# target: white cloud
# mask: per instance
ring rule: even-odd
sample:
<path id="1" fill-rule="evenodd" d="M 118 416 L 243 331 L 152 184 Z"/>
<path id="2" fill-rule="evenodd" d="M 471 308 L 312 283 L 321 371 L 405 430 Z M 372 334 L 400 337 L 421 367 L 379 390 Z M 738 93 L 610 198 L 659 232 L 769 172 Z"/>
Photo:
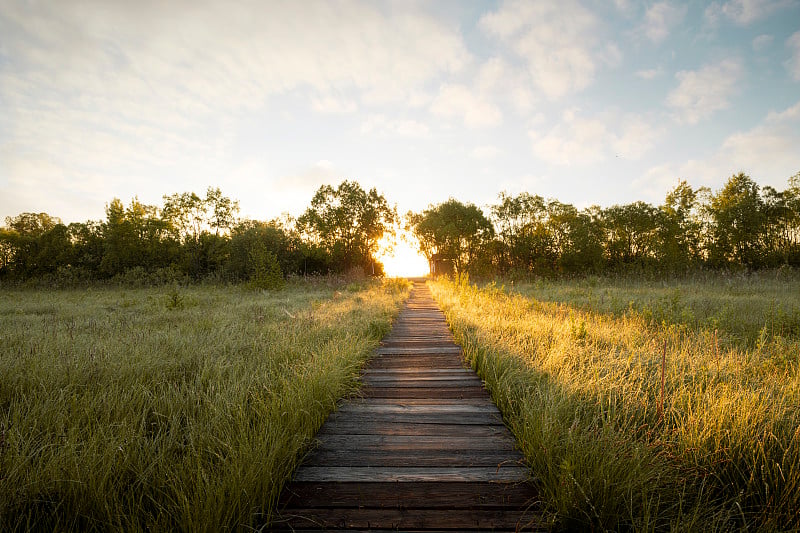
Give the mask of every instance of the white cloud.
<path id="1" fill-rule="evenodd" d="M 765 49 L 770 46 L 774 39 L 772 35 L 767 34 L 763 34 L 756 37 L 752 40 L 752 46 L 753 50 L 757 51 L 761 51 Z"/>
<path id="2" fill-rule="evenodd" d="M 492 159 L 499 155 L 500 151 L 496 146 L 490 145 L 482 145 L 474 148 L 471 153 L 472 157 L 476 159 Z"/>
<path id="3" fill-rule="evenodd" d="M 487 100 L 509 102 L 517 111 L 527 112 L 532 109 L 537 100 L 530 88 L 530 80 L 524 72 L 514 68 L 501 58 L 495 57 L 488 60 L 481 65 L 478 71 L 475 82 L 477 91 Z"/>
<path id="4" fill-rule="evenodd" d="M 657 68 L 640 70 L 635 73 L 637 77 L 647 80 L 652 80 L 664 74 L 663 68 L 659 67 Z"/>
<path id="5" fill-rule="evenodd" d="M 647 9 L 641 29 L 644 35 L 654 43 L 659 43 L 666 39 L 672 29 L 681 23 L 684 19 L 689 8 L 685 5 L 681 6 L 676 6 L 668 2 L 659 2 L 654 4 Z"/>
<path id="6" fill-rule="evenodd" d="M 596 16 L 574 0 L 557 1 L 538 1 L 534 2 L 516 1 L 503 2 L 498 10 L 484 15 L 480 21 L 480 26 L 488 33 L 511 47 L 516 54 L 525 61 L 533 84 L 549 98 L 554 99 L 586 88 L 591 84 L 601 64 L 617 65 L 621 57 L 619 50 L 613 43 L 603 43 L 600 37 L 602 27 Z"/>
<path id="7" fill-rule="evenodd" d="M 361 125 L 361 133 L 367 135 L 375 135 L 383 137 L 397 136 L 398 137 L 421 138 L 426 138 L 430 136 L 430 131 L 427 125 L 410 119 L 395 119 L 380 115 L 370 115 Z"/>
<path id="8" fill-rule="evenodd" d="M 618 11 L 627 16 L 633 15 L 635 5 L 633 0 L 614 0 L 614 4 Z"/>
<path id="9" fill-rule="evenodd" d="M 681 71 L 675 74 L 680 84 L 667 95 L 667 105 L 674 110 L 676 119 L 690 124 L 694 124 L 720 110 L 725 109 L 729 106 L 729 99 L 736 91 L 736 87 L 743 74 L 743 68 L 738 60 L 730 59 L 714 65 L 709 65 L 695 71 Z"/>
<path id="10" fill-rule="evenodd" d="M 715 152 L 703 159 L 694 159 L 680 165 L 669 164 L 651 168 L 640 181 L 640 187 L 649 182 L 664 184 L 674 184 L 675 178 L 685 178 L 695 187 L 704 185 L 714 188 L 721 187 L 725 180 L 733 174 L 742 171 L 748 174 L 761 185 L 770 185 L 779 189 L 786 188 L 788 178 L 800 170 L 800 154 L 797 149 L 800 144 L 800 101 L 781 112 L 770 112 L 760 124 L 749 130 L 729 135 Z"/>
<path id="11" fill-rule="evenodd" d="M 326 95 L 324 96 L 312 98 L 312 108 L 317 112 L 329 114 L 339 114 L 352 113 L 358 110 L 358 105 L 353 100 L 338 98 L 331 95 Z"/>
<path id="12" fill-rule="evenodd" d="M 439 93 L 431 105 L 431 110 L 435 115 L 447 118 L 458 118 L 463 120 L 464 125 L 471 128 L 482 127 L 490 127 L 498 125 L 502 122 L 502 113 L 498 107 L 480 95 L 472 91 L 464 85 L 456 84 L 443 84 L 440 88 Z"/>
<path id="13" fill-rule="evenodd" d="M 101 188 L 106 197 L 120 193 L 119 183 L 133 182 L 154 169 L 178 169 L 184 175 L 198 168 L 211 173 L 234 149 L 240 117 L 266 109 L 274 96 L 291 95 L 306 99 L 309 109 L 329 113 L 353 112 L 364 104 L 424 105 L 423 93 L 442 76 L 458 73 L 472 61 L 458 28 L 424 10 L 425 6 L 405 5 L 392 9 L 367 1 L 273 3 L 250 0 L 223 4 L 209 0 L 135 3 L 90 1 L 86 2 L 29 3 L 4 1 L 0 18 L 0 103 L 3 116 L 4 159 L 24 159 L 30 164 L 2 163 L 32 182 L 41 178 L 50 183 L 41 161 L 66 169 L 69 180 L 85 182 L 84 176 L 107 176 Z"/>
<path id="14" fill-rule="evenodd" d="M 795 81 L 800 81 L 800 31 L 797 31 L 786 40 L 786 45 L 791 51 L 791 57 L 784 63 L 788 71 Z"/>
<path id="15" fill-rule="evenodd" d="M 617 157 L 634 160 L 639 159 L 651 149 L 660 133 L 640 117 L 633 115 L 623 115 L 613 112 L 606 113 L 590 118 L 580 116 L 579 111 L 573 109 L 564 112 L 560 123 L 543 135 L 533 131 L 529 131 L 534 154 L 546 162 L 557 165 L 586 165 Z"/>
<path id="16" fill-rule="evenodd" d="M 722 3 L 714 2 L 705 9 L 705 18 L 714 25 L 723 16 L 738 25 L 745 26 L 766 17 L 780 9 L 791 5 L 793 0 L 732 0 Z"/>

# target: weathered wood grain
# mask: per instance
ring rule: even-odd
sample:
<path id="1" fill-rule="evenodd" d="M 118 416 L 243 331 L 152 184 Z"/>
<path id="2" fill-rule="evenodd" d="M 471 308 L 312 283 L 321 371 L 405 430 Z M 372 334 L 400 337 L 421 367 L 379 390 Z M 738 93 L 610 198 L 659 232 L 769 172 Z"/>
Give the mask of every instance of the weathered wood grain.
<path id="1" fill-rule="evenodd" d="M 458 436 L 470 438 L 479 438 L 501 436 L 508 430 L 502 425 L 469 425 L 465 424 L 393 423 L 388 424 L 379 422 L 351 421 L 340 419 L 330 424 L 325 424 L 316 435 L 321 439 L 328 435 L 394 435 L 417 436 Z"/>
<path id="2" fill-rule="evenodd" d="M 436 450 L 417 450 L 413 449 L 402 452 L 367 449 L 342 450 L 327 447 L 316 450 L 304 464 L 310 466 L 323 466 L 410 467 L 473 467 L 477 466 L 494 467 L 501 465 L 519 465 L 524 464 L 521 456 L 508 450 L 498 451 L 493 449 L 472 451 Z"/>
<path id="3" fill-rule="evenodd" d="M 438 413 L 458 415 L 463 414 L 469 414 L 488 413 L 500 416 L 500 412 L 495 405 L 483 402 L 477 403 L 455 402 L 445 403 L 441 402 L 415 403 L 410 403 L 398 401 L 388 402 L 378 402 L 366 400 L 358 400 L 345 403 L 338 407 L 337 411 L 331 416 L 344 413 L 365 414 L 381 414 L 386 413 L 399 414 L 427 414 Z"/>
<path id="4" fill-rule="evenodd" d="M 458 482 L 400 483 L 385 483 L 377 482 L 355 483 L 335 482 L 324 484 L 313 482 L 294 482 L 283 492 L 280 504 L 286 506 L 296 501 L 307 508 L 366 507 L 378 508 L 385 507 L 416 509 L 443 509 L 450 510 L 475 509 L 492 509 L 510 506 L 525 509 L 538 503 L 538 498 L 527 483 L 519 483 L 501 484 L 489 482 L 476 482 L 467 484 Z"/>
<path id="5" fill-rule="evenodd" d="M 306 466 L 298 470 L 293 480 L 305 482 L 376 482 L 438 482 L 443 481 L 476 482 L 517 483 L 527 481 L 530 477 L 527 467 L 511 465 L 485 467 L 363 467 Z"/>
<path id="6" fill-rule="evenodd" d="M 477 439 L 469 437 L 457 437 L 436 435 L 432 436 L 384 435 L 339 435 L 333 434 L 325 437 L 324 444 L 354 451 L 365 448 L 398 451 L 414 449 L 423 450 L 482 450 L 513 449 L 515 442 L 511 435 L 504 435 L 490 439 Z"/>
<path id="7" fill-rule="evenodd" d="M 338 529 L 354 528 L 377 529 L 374 524 L 381 524 L 380 529 L 422 530 L 434 528 L 442 528 L 463 530 L 467 528 L 495 530 L 500 529 L 514 530 L 532 523 L 533 518 L 523 510 L 494 509 L 490 510 L 476 509 L 465 509 L 455 513 L 443 513 L 438 510 L 416 510 L 409 512 L 399 509 L 299 509 L 292 509 L 292 514 L 286 517 L 285 524 L 294 528 L 301 527 L 318 527 Z"/>
<path id="8" fill-rule="evenodd" d="M 365 412 L 345 411 L 331 414 L 326 423 L 330 425 L 344 423 L 355 423 L 389 425 L 416 424 L 439 425 L 452 425 L 503 426 L 502 418 L 496 414 L 488 412 L 425 412 L 421 410 L 417 410 L 409 412 L 385 412 L 369 411 Z"/>

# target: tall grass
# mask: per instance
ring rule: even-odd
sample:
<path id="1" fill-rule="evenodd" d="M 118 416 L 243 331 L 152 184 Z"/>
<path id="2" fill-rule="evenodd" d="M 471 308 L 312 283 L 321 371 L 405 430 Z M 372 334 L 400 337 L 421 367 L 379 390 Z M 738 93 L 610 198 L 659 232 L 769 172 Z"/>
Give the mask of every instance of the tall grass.
<path id="1" fill-rule="evenodd" d="M 586 286 L 562 284 L 516 286 L 513 292 L 491 285 L 483 288 L 444 280 L 430 284 L 468 358 L 487 384 L 539 480 L 544 501 L 554 527 L 568 529 L 667 531 L 800 530 L 800 337 L 793 332 L 771 332 L 753 345 L 733 318 L 705 325 L 700 305 L 734 308 L 759 332 L 767 320 L 763 306 L 751 305 L 759 292 L 770 292 L 759 279 L 746 291 L 740 284 L 730 290 L 724 282 L 698 283 L 689 290 L 678 284 L 662 288 L 670 298 L 681 290 L 680 306 L 656 319 L 645 311 L 662 298 L 657 288 L 632 284 L 629 291 L 601 280 L 590 280 Z M 610 295 L 628 304 L 611 309 L 603 295 Z M 798 281 L 789 281 L 784 290 L 800 293 Z M 791 307 L 792 296 L 780 296 L 781 305 Z M 686 308 L 696 319 L 684 320 Z"/>
<path id="2" fill-rule="evenodd" d="M 628 277 L 608 278 L 590 277 L 575 281 L 538 279 L 534 282 L 509 286 L 509 292 L 516 292 L 542 301 L 567 303 L 579 309 L 612 314 L 618 317 L 628 314 L 637 314 L 654 326 L 666 323 L 713 331 L 718 328 L 725 341 L 755 347 L 772 337 L 800 338 L 800 279 L 788 271 L 777 270 L 726 275 L 714 273 L 670 280 L 646 280 Z"/>
<path id="3" fill-rule="evenodd" d="M 220 286 L 58 291 L 8 290 L 0 294 L 0 530 L 177 530 L 210 531 L 257 528 L 268 523 L 278 495 L 311 438 L 340 397 L 356 390 L 358 370 L 383 335 L 409 289 L 401 282 L 382 284 L 365 282 L 342 286 L 296 282 L 280 292 L 256 292 Z"/>

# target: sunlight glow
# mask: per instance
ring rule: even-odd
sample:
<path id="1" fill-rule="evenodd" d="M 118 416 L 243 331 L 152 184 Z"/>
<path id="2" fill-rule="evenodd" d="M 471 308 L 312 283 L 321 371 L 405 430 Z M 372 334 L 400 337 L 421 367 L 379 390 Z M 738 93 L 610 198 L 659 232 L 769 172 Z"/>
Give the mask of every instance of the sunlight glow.
<path id="1" fill-rule="evenodd" d="M 384 266 L 384 270 L 387 277 L 413 277 L 424 276 L 429 273 L 429 265 L 427 259 L 418 251 L 416 239 L 411 235 L 402 231 L 398 235 L 394 243 L 385 238 L 381 243 L 381 249 L 378 260 L 382 262 Z"/>

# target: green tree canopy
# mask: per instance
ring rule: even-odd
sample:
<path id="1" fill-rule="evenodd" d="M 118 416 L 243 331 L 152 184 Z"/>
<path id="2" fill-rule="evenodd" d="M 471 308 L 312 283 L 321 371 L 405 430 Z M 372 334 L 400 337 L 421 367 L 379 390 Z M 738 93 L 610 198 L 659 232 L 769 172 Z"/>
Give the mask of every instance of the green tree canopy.
<path id="1" fill-rule="evenodd" d="M 764 232 L 764 206 L 760 193 L 760 188 L 750 177 L 742 172 L 731 177 L 717 194 L 711 196 L 710 204 L 707 208 L 711 218 L 709 259 L 715 264 L 736 262 L 752 268 L 761 262 L 763 243 L 761 238 Z"/>
<path id="2" fill-rule="evenodd" d="M 408 219 L 409 225 L 420 243 L 420 251 L 430 260 L 434 254 L 451 261 L 457 272 L 468 271 L 478 258 L 484 247 L 493 237 L 494 231 L 490 222 L 479 208 L 473 204 L 465 204 L 451 198 L 447 201 L 429 208 L 418 214 L 410 213 Z"/>
<path id="3" fill-rule="evenodd" d="M 312 198 L 311 205 L 296 222 L 297 229 L 315 244 L 320 246 L 332 256 L 333 264 L 344 270 L 356 266 L 367 267 L 375 262 L 374 255 L 378 249 L 378 243 L 385 233 L 391 233 L 397 218 L 396 208 L 390 208 L 384 196 L 373 187 L 367 192 L 355 181 L 343 181 L 337 188 L 327 185 L 320 187 Z"/>

